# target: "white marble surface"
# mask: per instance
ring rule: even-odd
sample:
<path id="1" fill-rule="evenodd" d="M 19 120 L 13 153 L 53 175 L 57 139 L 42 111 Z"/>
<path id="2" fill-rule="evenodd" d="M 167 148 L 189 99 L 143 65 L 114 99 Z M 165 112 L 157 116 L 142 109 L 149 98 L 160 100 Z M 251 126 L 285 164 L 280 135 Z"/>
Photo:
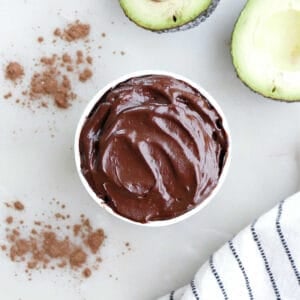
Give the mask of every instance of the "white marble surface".
<path id="1" fill-rule="evenodd" d="M 8 195 L 1 197 L 2 202 L 10 197 L 20 197 L 26 204 L 28 218 L 49 209 L 48 201 L 54 197 L 66 203 L 76 217 L 83 212 L 90 217 L 94 224 L 105 228 L 108 238 L 102 252 L 103 262 L 100 269 L 91 279 L 81 282 L 68 272 L 59 271 L 35 273 L 31 282 L 26 279 L 21 266 L 11 264 L 0 252 L 0 299 L 19 300 L 52 299 L 94 300 L 99 299 L 150 300 L 189 281 L 194 273 L 209 254 L 254 218 L 274 205 L 283 198 L 299 190 L 300 180 L 300 104 L 288 104 L 272 102 L 248 90 L 237 78 L 231 63 L 229 43 L 234 23 L 245 1 L 223 0 L 211 18 L 200 26 L 187 32 L 159 35 L 140 29 L 125 18 L 116 0 L 43 0 L 0 0 L 0 47 L 1 71 L 9 60 L 17 59 L 29 70 L 33 59 L 43 53 L 48 55 L 66 45 L 62 42 L 57 43 L 56 48 L 49 42 L 53 29 L 77 18 L 91 23 L 92 29 L 92 53 L 94 57 L 94 77 L 89 83 L 74 87 L 79 98 L 68 111 L 41 110 L 34 114 L 1 96 L 13 88 L 16 95 L 20 91 L 4 80 L 4 74 L 0 71 L 0 187 Z M 210 205 L 198 214 L 182 223 L 165 228 L 141 228 L 119 221 L 97 207 L 81 185 L 75 170 L 72 147 L 75 127 L 83 108 L 92 96 L 105 84 L 121 75 L 141 69 L 163 69 L 184 75 L 199 83 L 213 95 L 223 108 L 231 127 L 233 143 L 233 158 L 229 175 L 220 193 Z M 125 241 L 132 243 L 133 251 L 122 256 Z M 42 45 L 37 44 L 36 39 L 41 34 L 47 41 Z M 2 224 L 6 212 L 4 206 L 0 206 L 0 216 Z M 114 55 L 112 51 L 126 51 L 126 56 Z M 71 46 L 72 52 L 81 47 L 81 42 Z M 49 127 L 54 128 L 55 137 L 51 138 Z M 106 32 L 107 38 L 101 37 L 101 32 Z M 100 43 L 104 48 L 98 49 Z"/>

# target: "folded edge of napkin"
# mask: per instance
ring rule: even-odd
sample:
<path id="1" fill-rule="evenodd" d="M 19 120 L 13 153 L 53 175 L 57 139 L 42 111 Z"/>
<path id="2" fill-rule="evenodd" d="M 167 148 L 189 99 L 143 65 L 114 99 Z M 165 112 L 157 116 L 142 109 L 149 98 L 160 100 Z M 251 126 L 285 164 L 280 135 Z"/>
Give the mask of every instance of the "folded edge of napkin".
<path id="1" fill-rule="evenodd" d="M 276 207 L 255 221 L 231 240 L 226 243 L 223 247 L 214 254 L 210 256 L 209 260 L 202 266 L 193 279 L 188 285 L 161 298 L 159 300 L 206 300 L 231 299 L 236 300 L 250 299 L 265 300 L 269 299 L 284 300 L 293 300 L 300 299 L 300 192 L 280 202 Z"/>

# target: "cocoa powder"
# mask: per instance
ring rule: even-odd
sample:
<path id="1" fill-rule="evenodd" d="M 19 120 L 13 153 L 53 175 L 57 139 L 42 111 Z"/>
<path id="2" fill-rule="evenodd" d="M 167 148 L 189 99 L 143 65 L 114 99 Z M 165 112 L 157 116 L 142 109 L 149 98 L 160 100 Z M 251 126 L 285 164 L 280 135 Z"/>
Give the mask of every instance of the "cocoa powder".
<path id="1" fill-rule="evenodd" d="M 24 74 L 24 69 L 22 65 L 21 65 L 17 62 L 10 62 L 6 67 L 5 73 L 5 77 L 10 80 L 12 81 L 16 81 L 18 79 L 22 78 Z"/>
<path id="2" fill-rule="evenodd" d="M 104 232 L 102 229 L 100 229 L 94 232 L 89 233 L 87 240 L 87 242 L 86 242 L 93 254 L 97 253 L 103 242 L 105 237 Z"/>
<path id="3" fill-rule="evenodd" d="M 68 24 L 66 28 L 63 30 L 56 28 L 54 32 L 54 35 L 69 42 L 75 41 L 76 40 L 85 38 L 89 35 L 90 31 L 90 26 L 91 25 L 82 23 L 78 20 L 73 23 Z"/>
<path id="4" fill-rule="evenodd" d="M 59 72 L 54 68 L 49 68 L 45 71 L 40 73 L 35 73 L 32 78 L 30 83 L 31 88 L 30 93 L 31 99 L 36 99 L 42 96 L 48 95 L 49 97 L 53 99 L 56 105 L 61 108 L 67 108 L 69 105 L 69 101 L 72 99 L 73 95 L 71 92 L 71 85 L 70 81 L 66 75 L 60 76 Z"/>
<path id="5" fill-rule="evenodd" d="M 69 75 L 71 73 L 76 73 L 79 82 L 85 83 L 94 73 L 86 66 L 91 66 L 93 62 L 92 58 L 89 54 L 89 49 L 86 54 L 82 50 L 78 50 L 73 58 L 69 52 L 53 54 L 35 58 L 33 74 L 30 79 L 28 87 L 22 91 L 23 100 L 18 99 L 14 102 L 31 109 L 38 108 L 48 108 L 48 100 L 52 101 L 58 107 L 64 109 L 70 107 L 71 101 L 75 99 L 76 95 L 73 91 L 73 86 L 77 82 L 71 82 Z M 90 30 L 90 25 L 81 23 L 79 20 L 67 25 L 64 29 L 57 28 L 54 32 L 54 36 L 59 37 L 69 43 L 73 41 L 88 37 Z M 23 67 L 17 62 L 11 62 L 6 67 L 5 74 L 6 79 L 14 81 L 17 84 L 19 84 L 18 79 L 22 78 L 25 72 Z M 9 91 L 3 98 L 8 99 L 13 96 Z M 40 36 L 36 39 L 40 43 L 44 42 L 44 38 Z M 79 65 L 83 65 L 83 69 L 79 70 Z"/>
<path id="6" fill-rule="evenodd" d="M 62 61 L 65 63 L 69 63 L 68 64 L 72 63 L 72 61 L 71 57 L 68 53 L 64 53 L 62 57 Z"/>
<path id="7" fill-rule="evenodd" d="M 6 218 L 6 223 L 8 224 L 12 224 L 13 222 L 13 217 L 10 216 Z"/>
<path id="8" fill-rule="evenodd" d="M 38 219 L 31 225 L 22 220 L 14 223 L 22 223 L 22 227 L 14 227 L 13 222 L 13 217 L 9 215 L 6 219 L 6 243 L 0 246 L 0 250 L 7 254 L 12 262 L 24 265 L 25 272 L 30 275 L 32 271 L 46 269 L 53 270 L 57 267 L 61 269 L 67 269 L 71 268 L 73 272 L 78 273 L 86 279 L 92 275 L 92 269 L 97 270 L 102 259 L 98 256 L 105 237 L 103 229 L 94 229 L 88 219 L 82 215 L 79 223 L 71 226 L 66 226 L 66 230 L 63 234 L 59 226 L 54 226 Z M 59 211 L 53 215 L 52 222 L 65 222 L 68 218 Z M 6 203 L 7 208 L 13 208 L 20 212 L 21 206 L 24 211 L 24 205 L 19 201 L 11 203 Z M 65 205 L 61 205 L 59 209 L 65 209 Z M 30 230 L 22 230 L 26 228 Z"/>
<path id="9" fill-rule="evenodd" d="M 87 56 L 86 61 L 89 63 L 87 64 L 92 64 L 93 62 L 93 60 L 91 56 Z"/>
<path id="10" fill-rule="evenodd" d="M 92 273 L 90 269 L 88 268 L 87 268 L 83 270 L 83 276 L 86 278 L 90 277 Z"/>
<path id="11" fill-rule="evenodd" d="M 10 92 L 4 95 L 4 99 L 8 99 L 12 97 L 12 93 Z"/>
<path id="12" fill-rule="evenodd" d="M 85 82 L 92 77 L 93 74 L 91 70 L 87 68 L 85 68 L 79 75 L 79 79 L 81 82 Z"/>
<path id="13" fill-rule="evenodd" d="M 15 201 L 14 204 L 13 203 L 15 209 L 20 211 L 24 210 L 25 207 L 24 206 L 20 201 Z"/>
<path id="14" fill-rule="evenodd" d="M 78 50 L 76 53 L 77 57 L 76 64 L 78 65 L 83 63 L 84 62 L 83 53 L 81 50 Z"/>
<path id="15" fill-rule="evenodd" d="M 70 265 L 73 267 L 80 267 L 86 262 L 87 256 L 87 255 L 82 249 L 78 248 L 79 249 L 75 249 L 70 255 L 69 262 L 70 260 Z"/>

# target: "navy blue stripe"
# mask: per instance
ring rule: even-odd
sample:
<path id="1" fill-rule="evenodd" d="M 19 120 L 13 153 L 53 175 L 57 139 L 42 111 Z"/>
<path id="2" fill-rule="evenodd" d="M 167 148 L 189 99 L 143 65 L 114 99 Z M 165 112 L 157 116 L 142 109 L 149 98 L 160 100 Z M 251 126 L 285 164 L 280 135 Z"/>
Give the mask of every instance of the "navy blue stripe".
<path id="1" fill-rule="evenodd" d="M 264 263 L 265 268 L 270 280 L 275 295 L 277 300 L 281 300 L 280 293 L 279 291 L 272 272 L 268 261 L 264 250 L 255 229 L 256 220 L 251 226 L 251 232 L 254 240 L 257 246 Z"/>
<path id="2" fill-rule="evenodd" d="M 209 264 L 212 272 L 217 281 L 218 284 L 221 290 L 225 300 L 228 300 L 228 297 L 222 281 L 214 265 L 213 256 L 211 256 L 209 260 Z"/>
<path id="3" fill-rule="evenodd" d="M 282 201 L 279 206 L 278 209 L 278 213 L 276 221 L 276 229 L 277 231 L 282 245 L 288 258 L 294 273 L 297 279 L 299 286 L 300 284 L 300 275 L 288 245 L 282 230 L 280 222 L 282 214 L 283 207 L 284 201 Z"/>
<path id="4" fill-rule="evenodd" d="M 195 283 L 193 279 L 191 282 L 191 284 L 190 282 L 192 292 L 196 300 L 200 300 L 200 299 Z"/>
<path id="5" fill-rule="evenodd" d="M 170 293 L 170 297 L 169 300 L 174 300 L 174 297 L 175 291 L 173 291 Z"/>
<path id="6" fill-rule="evenodd" d="M 247 275 L 244 267 L 240 258 L 239 257 L 235 248 L 232 241 L 229 241 L 229 246 L 232 253 L 235 258 L 242 273 L 245 281 L 246 286 L 249 296 L 250 300 L 252 300 L 254 299 L 248 276 Z"/>

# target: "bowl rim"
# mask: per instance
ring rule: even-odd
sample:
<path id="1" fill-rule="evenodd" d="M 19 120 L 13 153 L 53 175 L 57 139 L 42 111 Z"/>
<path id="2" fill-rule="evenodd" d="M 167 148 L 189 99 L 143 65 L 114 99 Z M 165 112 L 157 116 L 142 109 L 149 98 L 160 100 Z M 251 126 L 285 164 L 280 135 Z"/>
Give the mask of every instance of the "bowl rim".
<path id="1" fill-rule="evenodd" d="M 136 71 L 122 76 L 110 82 L 98 91 L 85 107 L 77 125 L 74 144 L 74 151 L 76 168 L 81 182 L 93 200 L 102 208 L 112 215 L 119 219 L 131 224 L 147 227 L 160 227 L 175 224 L 187 219 L 196 214 L 207 206 L 217 194 L 222 186 L 228 173 L 231 162 L 232 144 L 229 126 L 226 118 L 221 108 L 217 102 L 203 87 L 184 76 L 169 71 L 155 70 L 142 70 L 140 71 Z M 119 84 L 132 78 L 144 76 L 148 76 L 150 75 L 160 75 L 172 77 L 188 84 L 201 93 L 215 109 L 222 118 L 223 127 L 227 135 L 228 145 L 228 149 L 225 161 L 221 175 L 216 186 L 208 196 L 192 209 L 174 218 L 163 220 L 152 221 L 145 223 L 138 222 L 125 217 L 116 212 L 104 202 L 104 200 L 97 196 L 82 173 L 79 146 L 79 140 L 83 125 L 84 125 L 87 118 L 95 106 L 105 93 Z"/>

